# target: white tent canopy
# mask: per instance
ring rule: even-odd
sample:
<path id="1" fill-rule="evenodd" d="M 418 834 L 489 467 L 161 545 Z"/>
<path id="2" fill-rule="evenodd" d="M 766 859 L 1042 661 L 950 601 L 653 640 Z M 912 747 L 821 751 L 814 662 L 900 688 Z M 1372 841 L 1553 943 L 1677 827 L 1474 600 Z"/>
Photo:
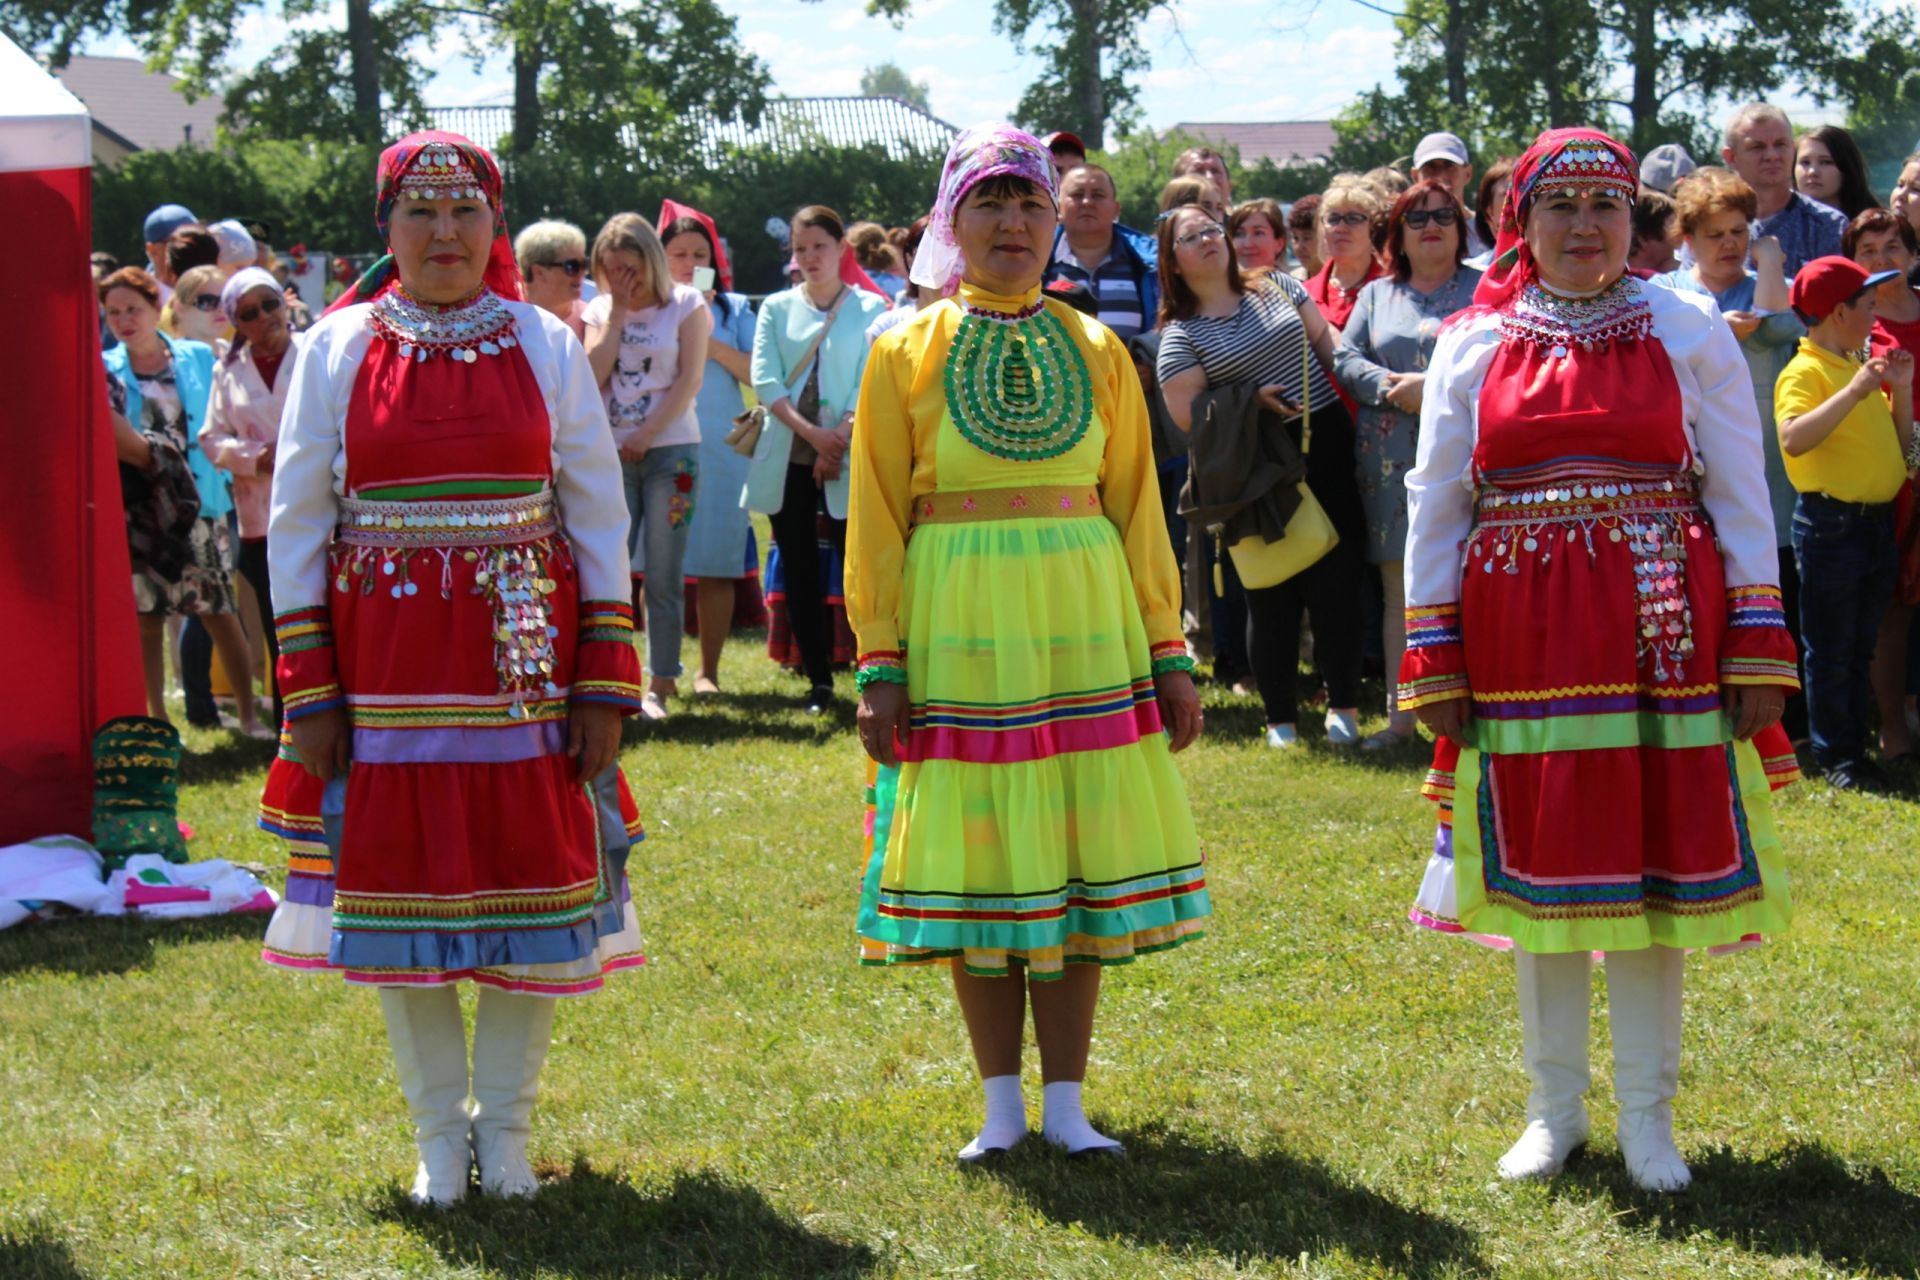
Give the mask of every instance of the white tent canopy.
<path id="1" fill-rule="evenodd" d="M 91 167 L 91 128 L 87 108 L 29 55 L 5 36 L 0 34 L 0 173 Z"/>

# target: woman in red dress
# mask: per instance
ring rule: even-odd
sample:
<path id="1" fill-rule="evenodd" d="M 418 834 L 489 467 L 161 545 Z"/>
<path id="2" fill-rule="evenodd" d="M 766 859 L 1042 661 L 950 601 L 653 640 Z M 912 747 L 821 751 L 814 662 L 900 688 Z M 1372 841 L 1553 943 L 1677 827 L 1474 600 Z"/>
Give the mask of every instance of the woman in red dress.
<path id="1" fill-rule="evenodd" d="M 1625 273 L 1638 166 L 1627 148 L 1591 128 L 1544 132 L 1515 168 L 1492 268 L 1438 342 L 1429 368 L 1415 471 L 1409 474 L 1408 649 L 1400 674 L 1401 702 L 1441 737 L 1428 790 L 1448 808 L 1413 915 L 1415 922 L 1515 950 L 1530 1098 L 1527 1129 L 1499 1163 L 1504 1177 L 1551 1176 L 1585 1139 L 1591 955 L 1606 954 L 1621 1151 L 1634 1182 L 1648 1190 L 1677 1191 L 1691 1176 L 1672 1139 L 1685 952 L 1739 948 L 1786 927 L 1791 912 L 1768 784 L 1793 775 L 1793 756 L 1777 726 L 1786 690 L 1797 687 L 1793 643 L 1784 625 L 1755 397 L 1738 343 L 1708 297 L 1647 286 Z"/>
<path id="2" fill-rule="evenodd" d="M 377 986 L 420 1151 L 413 1198 L 443 1205 L 463 1196 L 476 1161 L 483 1191 L 524 1196 L 538 1189 L 525 1155 L 531 1109 L 557 997 L 597 990 L 606 972 L 642 963 L 623 863 L 640 826 L 616 762 L 620 718 L 640 706 L 627 577 L 627 515 L 612 438 L 585 353 L 561 320 L 520 299 L 492 156 L 456 135 L 429 131 L 405 138 L 382 154 L 377 220 L 391 251 L 312 329 L 292 375 L 274 474 L 269 544 L 287 730 L 262 801 L 262 825 L 290 843 L 288 893 L 270 925 L 263 958 L 285 968 L 338 970 L 351 982 Z M 479 985 L 471 1074 L 456 987 L 461 978 Z"/>

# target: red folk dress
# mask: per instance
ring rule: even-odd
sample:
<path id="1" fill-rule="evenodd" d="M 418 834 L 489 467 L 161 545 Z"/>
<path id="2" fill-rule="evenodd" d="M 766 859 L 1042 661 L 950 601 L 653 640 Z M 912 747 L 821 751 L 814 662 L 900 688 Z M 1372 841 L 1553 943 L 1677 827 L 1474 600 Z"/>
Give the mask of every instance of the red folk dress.
<path id="1" fill-rule="evenodd" d="M 1412 916 L 1421 924 L 1535 952 L 1738 946 L 1785 927 L 1791 913 L 1768 785 L 1794 775 L 1791 750 L 1777 728 L 1754 743 L 1733 742 L 1720 695 L 1723 684 L 1795 685 L 1794 650 L 1781 613 L 1756 411 L 1737 345 L 1722 322 L 1694 299 L 1627 279 L 1597 298 L 1568 300 L 1529 285 L 1505 311 L 1464 320 L 1441 338 L 1427 392 L 1418 465 L 1410 478 L 1408 650 L 1400 675 L 1403 707 L 1471 696 L 1468 746 L 1440 741 L 1427 791 L 1444 806 L 1434 854 Z"/>
<path id="2" fill-rule="evenodd" d="M 328 316 L 312 332 L 294 377 L 276 471 L 271 550 L 282 652 L 279 674 L 289 719 L 344 705 L 352 728 L 349 774 L 323 788 L 283 745 L 263 795 L 261 825 L 290 844 L 287 898 L 270 924 L 263 959 L 288 968 L 340 970 L 350 982 L 430 986 L 466 978 L 510 990 L 564 996 L 597 989 L 605 973 L 643 962 L 624 869 L 628 846 L 641 835 L 636 809 L 617 766 L 588 786 L 566 752 L 569 706 L 591 700 L 636 709 L 639 673 L 625 600 L 625 512 L 616 457 L 584 354 L 556 319 L 486 292 L 457 308 L 427 308 L 397 290 Z"/>

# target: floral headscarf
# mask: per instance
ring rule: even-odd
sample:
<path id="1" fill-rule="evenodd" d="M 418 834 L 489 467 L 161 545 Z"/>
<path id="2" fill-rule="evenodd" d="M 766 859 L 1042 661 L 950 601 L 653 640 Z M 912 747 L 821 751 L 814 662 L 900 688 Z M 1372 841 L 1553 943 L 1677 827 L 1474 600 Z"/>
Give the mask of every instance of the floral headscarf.
<path id="1" fill-rule="evenodd" d="M 981 181 L 998 176 L 1014 176 L 1037 184 L 1057 206 L 1059 201 L 1051 154 L 1039 139 L 1006 123 L 966 130 L 954 141 L 944 164 L 938 192 L 911 274 L 913 284 L 951 293 L 966 267 L 954 231 L 954 217 L 968 192 Z"/>
<path id="2" fill-rule="evenodd" d="M 446 197 L 484 200 L 495 214 L 494 236 L 483 278 L 489 289 L 503 297 L 523 301 L 524 291 L 512 252 L 504 210 L 502 178 L 492 154 L 458 134 L 428 129 L 407 136 L 384 150 L 378 163 L 375 219 L 383 242 L 389 241 L 391 213 L 401 195 L 419 199 Z M 390 251 L 372 264 L 327 310 L 372 300 L 396 280 L 396 267 Z"/>
<path id="3" fill-rule="evenodd" d="M 1537 276 L 1537 267 L 1523 236 L 1528 217 L 1537 200 L 1550 193 L 1579 192 L 1607 192 L 1631 204 L 1638 194 L 1638 162 L 1630 149 L 1601 131 L 1587 126 L 1543 131 L 1515 165 L 1506 202 L 1501 210 L 1493 261 L 1475 290 L 1474 307 L 1501 307 Z"/>

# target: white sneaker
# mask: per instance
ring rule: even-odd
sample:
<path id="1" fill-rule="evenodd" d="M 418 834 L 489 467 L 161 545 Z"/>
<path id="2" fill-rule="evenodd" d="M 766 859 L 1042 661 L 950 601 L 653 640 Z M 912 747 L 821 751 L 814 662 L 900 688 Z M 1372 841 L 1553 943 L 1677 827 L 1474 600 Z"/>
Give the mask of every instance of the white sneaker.
<path id="1" fill-rule="evenodd" d="M 1353 746 L 1359 742 L 1359 733 L 1356 718 L 1350 713 L 1330 710 L 1326 715 L 1325 726 L 1329 745 L 1339 747 Z"/>
<path id="2" fill-rule="evenodd" d="M 649 691 L 644 694 L 641 709 L 642 716 L 649 721 L 660 722 L 670 718 L 665 698 L 656 692 Z"/>
<path id="3" fill-rule="evenodd" d="M 1284 749 L 1294 747 L 1298 740 L 1295 726 L 1291 724 L 1268 726 L 1264 737 L 1265 745 L 1270 748 Z"/>

